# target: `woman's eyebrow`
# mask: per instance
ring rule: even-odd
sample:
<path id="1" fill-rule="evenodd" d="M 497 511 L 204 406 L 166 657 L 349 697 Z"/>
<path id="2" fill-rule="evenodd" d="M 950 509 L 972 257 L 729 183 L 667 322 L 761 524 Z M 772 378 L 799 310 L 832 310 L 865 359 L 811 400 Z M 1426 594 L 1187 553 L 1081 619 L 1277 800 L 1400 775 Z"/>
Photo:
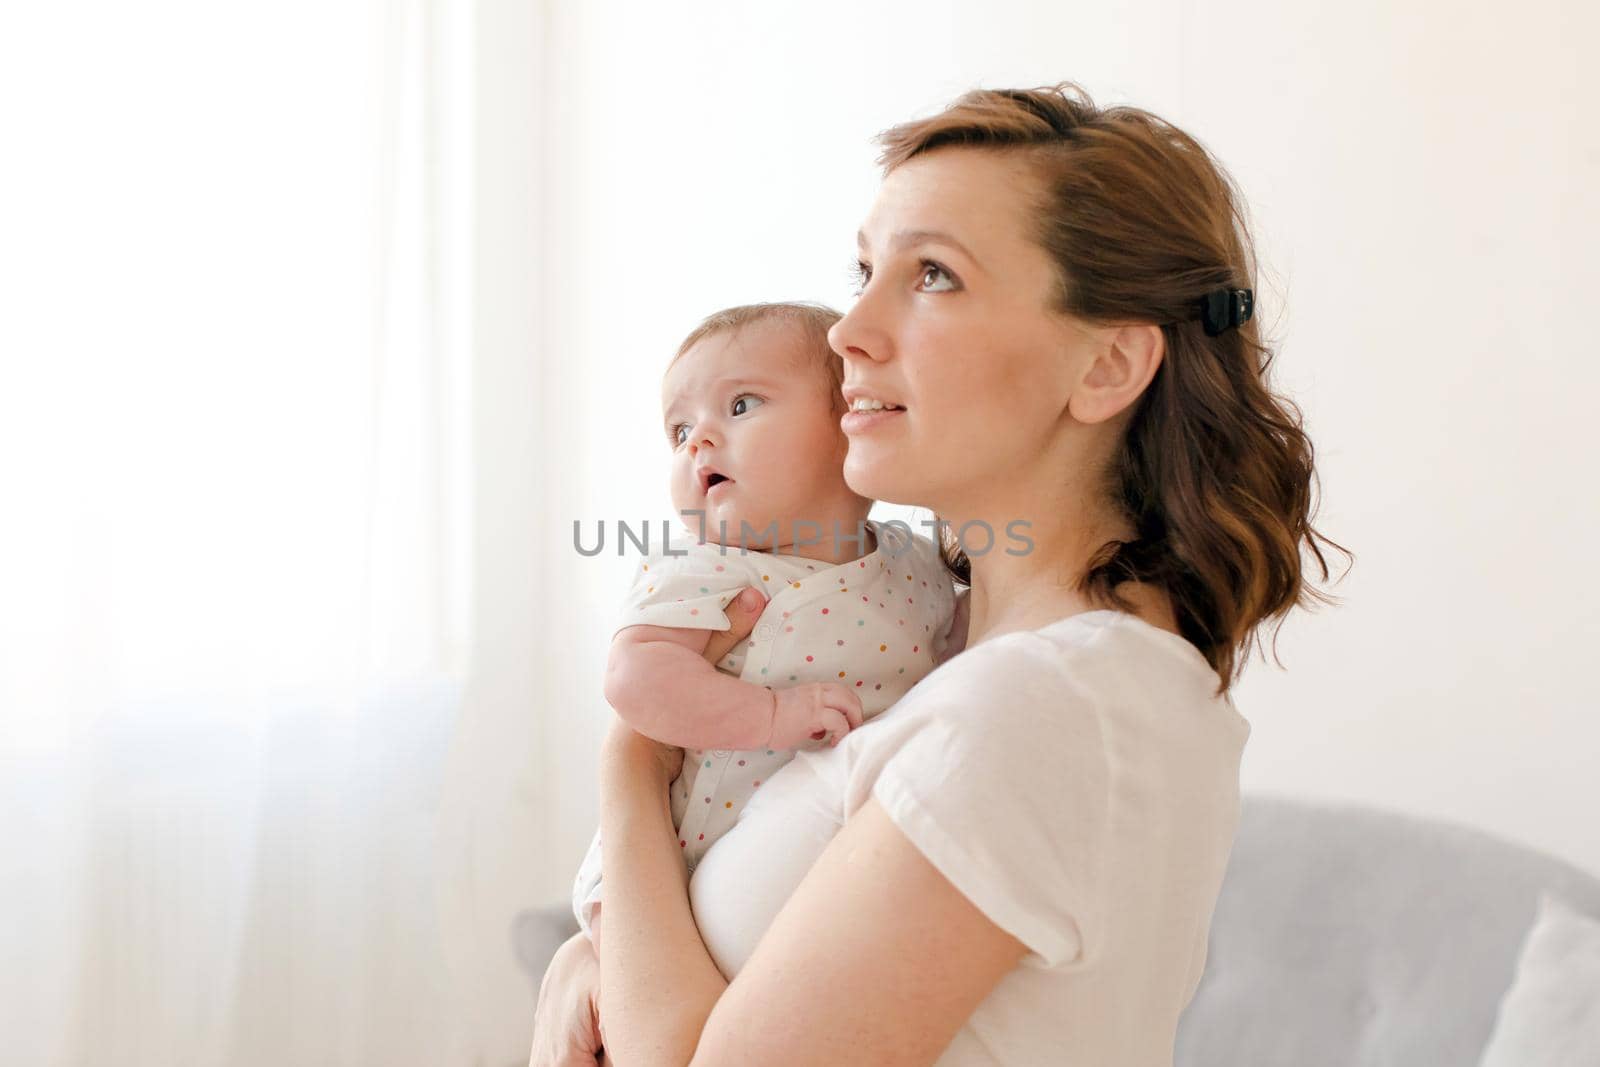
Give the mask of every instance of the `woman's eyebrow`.
<path id="1" fill-rule="evenodd" d="M 976 263 L 978 258 L 964 245 L 952 235 L 943 231 L 929 230 L 910 230 L 897 232 L 889 241 L 889 251 L 894 252 L 909 246 L 921 243 L 940 243 L 954 248 Z M 861 229 L 857 235 L 858 248 L 865 249 L 869 243 L 865 231 Z"/>

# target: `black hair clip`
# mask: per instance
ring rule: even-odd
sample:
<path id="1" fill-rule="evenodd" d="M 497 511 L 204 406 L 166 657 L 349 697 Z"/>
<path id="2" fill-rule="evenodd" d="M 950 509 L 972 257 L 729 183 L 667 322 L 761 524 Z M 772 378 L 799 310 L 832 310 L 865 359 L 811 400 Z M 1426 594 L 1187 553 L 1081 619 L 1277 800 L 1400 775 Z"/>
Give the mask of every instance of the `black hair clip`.
<path id="1" fill-rule="evenodd" d="M 1207 336 L 1217 336 L 1229 329 L 1240 326 L 1251 318 L 1253 311 L 1253 289 L 1228 289 L 1224 288 L 1208 293 L 1199 300 L 1201 316 Z"/>

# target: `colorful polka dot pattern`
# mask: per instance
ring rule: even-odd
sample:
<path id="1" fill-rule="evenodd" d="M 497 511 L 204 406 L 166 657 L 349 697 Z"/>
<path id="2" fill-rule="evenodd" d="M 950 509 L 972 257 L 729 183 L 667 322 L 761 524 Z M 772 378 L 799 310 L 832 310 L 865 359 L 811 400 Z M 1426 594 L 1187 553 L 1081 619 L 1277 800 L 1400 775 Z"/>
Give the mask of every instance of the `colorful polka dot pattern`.
<path id="1" fill-rule="evenodd" d="M 886 550 L 904 534 L 880 528 L 880 549 L 868 556 L 836 566 L 794 556 L 751 554 L 673 540 L 682 556 L 654 555 L 640 563 L 618 627 L 640 623 L 716 630 L 727 626 L 726 606 L 746 586 L 762 587 L 771 599 L 751 638 L 720 661 L 717 668 L 750 682 L 777 675 L 788 685 L 822 681 L 844 686 L 858 696 L 868 722 L 886 710 L 934 667 L 929 640 L 946 629 L 955 600 L 936 549 L 926 540 L 897 556 Z M 672 813 L 689 869 L 732 826 L 764 782 L 793 758 L 794 750 L 693 750 L 670 794 Z M 821 742 L 803 747 L 821 751 Z"/>

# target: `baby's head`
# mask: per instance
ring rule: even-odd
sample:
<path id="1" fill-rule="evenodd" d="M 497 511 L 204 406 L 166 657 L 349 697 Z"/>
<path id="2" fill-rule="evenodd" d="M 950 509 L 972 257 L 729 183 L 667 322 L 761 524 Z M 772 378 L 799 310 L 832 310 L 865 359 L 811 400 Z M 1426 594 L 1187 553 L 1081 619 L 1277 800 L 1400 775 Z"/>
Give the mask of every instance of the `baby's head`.
<path id="1" fill-rule="evenodd" d="M 678 512 L 704 511 L 706 539 L 761 550 L 810 555 L 814 552 L 795 547 L 797 522 L 805 521 L 797 535 L 831 548 L 834 523 L 844 534 L 853 534 L 872 503 L 849 490 L 842 476 L 848 443 L 838 424 L 846 409 L 842 394 L 843 364 L 827 343 L 827 332 L 841 315 L 819 304 L 773 303 L 735 307 L 711 314 L 685 338 L 663 379 L 663 420 L 672 453 L 671 496 Z M 741 520 L 754 531 L 742 542 Z M 697 519 L 685 515 L 684 524 L 698 531 Z M 726 540 L 718 533 L 725 522 Z"/>

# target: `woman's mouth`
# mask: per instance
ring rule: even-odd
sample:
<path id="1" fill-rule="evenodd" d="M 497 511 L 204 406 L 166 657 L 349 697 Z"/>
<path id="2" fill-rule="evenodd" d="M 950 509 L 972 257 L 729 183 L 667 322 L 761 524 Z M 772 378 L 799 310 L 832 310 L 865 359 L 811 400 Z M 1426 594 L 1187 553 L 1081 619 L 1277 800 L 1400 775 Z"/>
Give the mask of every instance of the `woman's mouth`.
<path id="1" fill-rule="evenodd" d="M 905 413 L 905 407 L 874 400 L 856 399 L 853 403 L 850 411 L 842 416 L 840 422 L 841 430 L 848 435 L 856 435 L 876 430 L 892 422 Z"/>

